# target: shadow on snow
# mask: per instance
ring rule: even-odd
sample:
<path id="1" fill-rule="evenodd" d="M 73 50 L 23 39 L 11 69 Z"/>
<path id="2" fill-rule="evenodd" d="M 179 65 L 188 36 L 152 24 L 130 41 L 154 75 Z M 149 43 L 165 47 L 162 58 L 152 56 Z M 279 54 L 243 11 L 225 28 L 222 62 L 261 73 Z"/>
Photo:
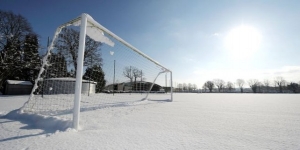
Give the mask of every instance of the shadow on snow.
<path id="1" fill-rule="evenodd" d="M 13 140 L 30 137 L 34 136 L 45 135 L 49 134 L 54 133 L 57 131 L 64 131 L 72 127 L 72 121 L 70 120 L 64 120 L 56 116 L 68 114 L 72 114 L 72 110 L 70 110 L 56 111 L 54 115 L 53 112 L 49 113 L 53 115 L 42 115 L 31 113 L 23 113 L 20 109 L 16 109 L 3 116 L 0 116 L 0 119 L 7 119 L 4 121 L 0 121 L 0 124 L 16 122 L 17 121 L 18 121 L 26 126 L 24 126 L 19 129 L 27 129 L 25 130 L 37 129 L 44 130 L 41 133 L 18 136 L 8 138 L 4 139 L 0 139 L 0 142 L 4 142 L 6 141 Z M 155 102 L 159 103 L 170 102 L 170 100 L 169 99 L 159 100 L 153 100 L 149 99 L 147 100 L 142 100 L 130 102 L 126 102 L 112 103 L 108 104 L 89 107 L 84 107 L 79 110 L 82 112 L 89 111 L 107 108 L 114 107 L 128 107 L 137 105 L 141 104 L 142 105 L 156 104 L 154 103 L 147 103 L 147 101 L 150 102 Z"/>
<path id="2" fill-rule="evenodd" d="M 24 138 L 46 134 L 54 133 L 57 131 L 65 131 L 66 129 L 71 127 L 72 122 L 67 120 L 63 120 L 58 118 L 52 117 L 48 117 L 35 114 L 23 113 L 18 109 L 12 111 L 5 115 L 0 117 L 0 119 L 7 119 L 4 121 L 0 121 L 1 124 L 7 123 L 11 123 L 17 121 L 18 121 L 26 126 L 24 126 L 19 129 L 24 129 L 28 130 L 35 129 L 40 129 L 44 131 L 36 134 L 32 134 L 12 137 L 4 139 L 0 139 L 0 142 L 4 142 L 6 141 Z"/>

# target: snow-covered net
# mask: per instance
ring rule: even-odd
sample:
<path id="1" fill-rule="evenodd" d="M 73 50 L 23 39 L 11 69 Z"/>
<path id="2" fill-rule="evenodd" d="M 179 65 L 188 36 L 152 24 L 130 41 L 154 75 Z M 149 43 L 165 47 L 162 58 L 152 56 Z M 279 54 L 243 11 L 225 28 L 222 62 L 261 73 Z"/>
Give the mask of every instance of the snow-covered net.
<path id="1" fill-rule="evenodd" d="M 97 109 L 105 107 L 125 105 L 139 101 L 146 100 L 171 100 L 171 71 L 164 67 L 105 28 L 96 22 L 88 15 L 87 23 L 85 47 L 82 79 L 81 100 L 80 106 L 81 111 Z M 21 109 L 25 112 L 30 112 L 53 116 L 62 116 L 69 119 L 72 115 L 74 105 L 76 76 L 78 63 L 77 63 L 80 27 L 80 17 L 59 27 L 55 33 L 46 55 L 43 60 L 43 64 L 35 86 L 29 99 Z"/>

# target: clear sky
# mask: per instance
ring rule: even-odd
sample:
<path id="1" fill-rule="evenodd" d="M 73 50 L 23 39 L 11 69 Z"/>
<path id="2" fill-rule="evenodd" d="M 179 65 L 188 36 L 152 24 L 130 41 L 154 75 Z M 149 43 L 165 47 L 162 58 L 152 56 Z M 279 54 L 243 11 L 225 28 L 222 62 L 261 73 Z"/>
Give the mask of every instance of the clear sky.
<path id="1" fill-rule="evenodd" d="M 210 0 L 114 0 L 12 0 L 0 0 L 0 10 L 8 10 L 23 15 L 31 24 L 35 32 L 40 35 L 40 44 L 45 47 L 48 36 L 52 37 L 56 28 L 61 24 L 80 15 L 84 12 L 89 14 L 98 22 L 152 58 L 173 71 L 173 83 L 188 83 L 197 84 L 200 88 L 205 81 L 218 78 L 227 81 L 235 82 L 237 78 L 246 79 L 272 80 L 277 76 L 282 76 L 288 81 L 300 82 L 300 0 L 294 0 L 223 0 L 216 1 Z"/>

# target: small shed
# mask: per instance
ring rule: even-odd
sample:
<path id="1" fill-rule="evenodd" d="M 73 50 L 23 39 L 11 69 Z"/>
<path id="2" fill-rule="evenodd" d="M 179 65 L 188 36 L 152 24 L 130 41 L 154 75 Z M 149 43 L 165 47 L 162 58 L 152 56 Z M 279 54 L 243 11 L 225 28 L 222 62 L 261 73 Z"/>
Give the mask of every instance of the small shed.
<path id="1" fill-rule="evenodd" d="M 5 89 L 4 94 L 9 95 L 26 95 L 31 93 L 33 86 L 33 84 L 29 81 L 12 80 L 7 80 L 5 85 Z"/>
<path id="2" fill-rule="evenodd" d="M 75 92 L 75 85 L 76 79 L 74 78 L 47 78 L 49 79 L 45 79 L 43 83 L 43 94 L 74 94 Z M 81 93 L 84 94 L 91 93 L 95 93 L 96 86 L 97 82 L 90 81 L 86 80 L 82 80 L 82 89 Z"/>

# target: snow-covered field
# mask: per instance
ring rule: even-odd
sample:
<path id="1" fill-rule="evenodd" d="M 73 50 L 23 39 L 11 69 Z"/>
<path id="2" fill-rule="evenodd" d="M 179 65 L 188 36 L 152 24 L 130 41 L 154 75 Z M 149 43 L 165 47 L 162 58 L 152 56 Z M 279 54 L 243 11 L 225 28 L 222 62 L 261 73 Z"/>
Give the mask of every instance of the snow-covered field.
<path id="1" fill-rule="evenodd" d="M 21 107 L 28 98 L 27 96 L 0 96 L 0 149 L 19 149 L 34 150 L 39 149 L 43 150 L 54 149 L 163 149 L 254 149 L 300 149 L 300 94 L 258 94 L 179 94 L 175 93 L 173 102 L 161 101 L 144 101 L 116 107 L 105 107 L 100 109 L 85 111 L 81 113 L 80 119 L 81 131 L 75 131 L 69 128 L 64 131 L 57 131 L 63 126 L 68 125 L 68 121 L 57 118 L 50 118 L 32 115 L 30 116 L 23 115 L 20 117 L 13 110 Z M 54 125 L 58 128 L 51 128 L 49 124 Z"/>

